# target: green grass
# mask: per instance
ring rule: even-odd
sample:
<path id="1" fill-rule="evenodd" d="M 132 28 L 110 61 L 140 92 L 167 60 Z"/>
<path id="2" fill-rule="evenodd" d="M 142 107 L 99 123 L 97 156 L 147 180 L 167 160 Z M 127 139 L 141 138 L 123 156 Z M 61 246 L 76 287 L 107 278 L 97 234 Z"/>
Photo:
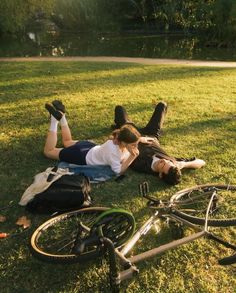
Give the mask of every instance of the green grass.
<path id="1" fill-rule="evenodd" d="M 1 112 L 0 149 L 1 159 L 0 192 L 1 206 L 6 206 L 12 201 L 16 206 L 0 210 L 0 215 L 6 216 L 6 222 L 0 224 L 0 232 L 16 233 L 21 231 L 15 223 L 21 215 L 27 215 L 32 221 L 31 228 L 18 236 L 0 239 L 0 266 L 1 292 L 110 292 L 106 277 L 106 268 L 99 259 L 87 265 L 54 265 L 43 263 L 33 258 L 29 251 L 28 244 L 31 232 L 48 217 L 27 214 L 24 209 L 17 204 L 23 192 L 32 181 L 34 175 L 55 164 L 55 162 L 45 158 L 42 152 L 49 122 L 48 116 L 43 105 L 55 99 L 60 99 L 67 105 L 69 122 L 74 138 L 86 139 L 91 138 L 98 142 L 104 141 L 110 134 L 109 126 L 113 123 L 114 105 L 121 104 L 125 106 L 133 121 L 141 126 L 147 122 L 153 110 L 153 103 L 162 100 L 166 101 L 169 107 L 163 130 L 162 144 L 170 154 L 181 157 L 196 156 L 205 160 L 207 164 L 203 169 L 184 172 L 182 183 L 175 187 L 167 186 L 155 177 L 128 172 L 126 178 L 118 184 L 112 180 L 102 185 L 93 187 L 93 196 L 95 205 L 121 207 L 132 211 L 139 226 L 149 214 L 145 201 L 138 195 L 138 184 L 146 179 L 149 183 L 152 195 L 160 197 L 168 197 L 176 191 L 190 186 L 212 182 L 236 184 L 235 152 L 236 110 L 236 70 L 220 68 L 168 66 L 149 66 L 117 63 L 55 62 L 42 62 L 22 63 L 0 63 L 0 106 Z M 140 270 L 139 275 L 122 284 L 122 292 L 223 292 L 235 292 L 236 284 L 234 266 L 219 267 L 216 259 L 231 252 L 214 243 L 202 239 L 171 251 L 138 266 Z M 141 251 L 169 238 L 167 231 L 161 240 L 153 233 L 138 245 Z M 235 238 L 235 230 L 225 235 Z"/>

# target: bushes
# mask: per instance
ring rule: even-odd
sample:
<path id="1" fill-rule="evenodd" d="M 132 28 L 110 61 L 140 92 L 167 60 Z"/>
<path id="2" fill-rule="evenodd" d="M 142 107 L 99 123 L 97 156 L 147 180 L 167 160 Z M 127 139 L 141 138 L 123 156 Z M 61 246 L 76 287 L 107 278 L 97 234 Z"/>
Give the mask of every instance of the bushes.
<path id="1" fill-rule="evenodd" d="M 49 16 L 53 8 L 55 0 L 28 0 L 24 1 L 20 0 L 0 0 L 0 32 L 3 33 L 19 34 L 20 32 L 24 32 L 25 28 L 27 24 L 33 17 Z"/>
<path id="2" fill-rule="evenodd" d="M 26 25 L 33 19 L 38 19 L 44 17 L 51 17 L 61 28 L 72 30 L 77 32 L 100 31 L 108 31 L 110 32 L 120 30 L 128 26 L 132 29 L 139 27 L 158 32 L 167 32 L 175 31 L 192 32 L 206 36 L 215 43 L 233 44 L 234 40 L 234 36 L 236 32 L 236 2 L 233 0 L 201 0 L 197 1 L 181 0 L 27 0 L 23 1 L 19 0 L 0 0 L 0 31 L 14 33 L 24 32 Z"/>

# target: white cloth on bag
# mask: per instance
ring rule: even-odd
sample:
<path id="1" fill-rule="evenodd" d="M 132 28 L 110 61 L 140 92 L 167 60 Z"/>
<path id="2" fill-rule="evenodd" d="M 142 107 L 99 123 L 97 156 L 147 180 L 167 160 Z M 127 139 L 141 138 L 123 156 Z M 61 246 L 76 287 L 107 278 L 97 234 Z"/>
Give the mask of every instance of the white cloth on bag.
<path id="1" fill-rule="evenodd" d="M 58 168 L 56 172 L 51 170 L 55 168 L 56 167 L 50 167 L 45 170 L 45 171 L 38 174 L 34 177 L 34 180 L 32 184 L 27 188 L 23 194 L 19 203 L 19 205 L 24 206 L 32 199 L 33 199 L 35 195 L 40 193 L 46 190 L 53 182 L 57 180 L 62 176 L 68 174 L 66 175 L 70 175 L 74 174 L 71 171 L 70 173 L 68 168 L 64 169 L 65 168 Z M 50 174 L 54 175 L 51 181 L 49 182 L 47 181 L 48 177 Z"/>

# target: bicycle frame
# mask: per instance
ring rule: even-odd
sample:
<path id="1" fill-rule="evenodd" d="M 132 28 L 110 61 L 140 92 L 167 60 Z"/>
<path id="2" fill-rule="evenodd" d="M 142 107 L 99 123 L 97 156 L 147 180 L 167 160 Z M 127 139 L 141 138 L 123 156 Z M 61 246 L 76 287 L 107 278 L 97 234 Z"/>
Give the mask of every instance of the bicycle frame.
<path id="1" fill-rule="evenodd" d="M 121 282 L 131 277 L 139 271 L 135 265 L 135 264 L 153 257 L 158 255 L 164 252 L 177 247 L 181 245 L 186 244 L 202 237 L 207 237 L 216 241 L 222 244 L 231 249 L 236 249 L 236 246 L 228 243 L 223 240 L 216 237 L 208 231 L 208 218 L 209 212 L 217 192 L 214 191 L 209 201 L 205 217 L 205 224 L 203 228 L 191 223 L 190 222 L 170 213 L 165 216 L 165 217 L 186 225 L 198 231 L 191 235 L 171 242 L 149 250 L 145 252 L 132 256 L 127 258 L 126 256 L 135 245 L 140 238 L 148 233 L 152 227 L 156 228 L 157 233 L 161 231 L 160 224 L 160 218 L 164 215 L 160 215 L 159 211 L 156 211 L 143 225 L 133 236 L 122 248 L 111 248 L 111 244 L 106 238 L 103 242 L 109 253 L 110 273 L 110 280 L 113 291 L 117 292 L 118 289 Z M 125 269 L 122 271 L 118 271 L 116 264 L 116 259 L 118 259 Z"/>
<path id="2" fill-rule="evenodd" d="M 233 217 L 224 214 L 225 210 L 218 216 L 209 218 L 208 215 L 215 212 L 218 208 L 216 203 L 222 194 L 217 194 L 218 190 L 228 191 L 229 190 L 236 191 L 236 186 L 224 185 L 207 184 L 185 189 L 178 192 L 171 196 L 170 200 L 159 200 L 147 195 L 148 189 L 148 183 L 142 184 L 142 195 L 151 202 L 148 206 L 152 208 L 153 214 L 133 235 L 135 228 L 135 221 L 133 215 L 128 211 L 121 209 L 111 209 L 104 207 L 96 207 L 72 211 L 48 220 L 37 228 L 33 234 L 30 242 L 33 253 L 41 259 L 47 261 L 52 261 L 56 263 L 63 263 L 86 262 L 94 258 L 108 254 L 110 269 L 110 277 L 111 287 L 115 290 L 122 281 L 131 277 L 138 272 L 136 265 L 140 262 L 153 257 L 171 249 L 203 237 L 209 238 L 223 245 L 236 251 L 236 245 L 233 245 L 217 237 L 208 231 L 208 226 L 219 227 L 231 227 L 236 225 L 236 218 L 233 212 Z M 179 225 L 185 225 L 191 227 L 194 231 L 190 236 L 184 237 L 178 235 L 178 239 L 163 245 L 157 246 L 144 252 L 134 255 L 128 254 L 136 244 L 139 239 L 144 237 L 154 226 L 158 234 L 162 227 L 163 220 L 174 224 L 178 230 Z M 224 265 L 235 263 L 236 259 L 235 251 L 232 256 L 220 259 L 218 263 Z M 230 206 L 225 204 L 226 210 Z M 202 211 L 206 215 L 202 217 Z M 201 202 L 201 196 L 203 200 L 203 205 Z M 207 204 L 207 211 L 204 211 Z M 58 234 L 53 232 L 58 230 Z M 119 261 L 120 266 L 117 265 Z"/>

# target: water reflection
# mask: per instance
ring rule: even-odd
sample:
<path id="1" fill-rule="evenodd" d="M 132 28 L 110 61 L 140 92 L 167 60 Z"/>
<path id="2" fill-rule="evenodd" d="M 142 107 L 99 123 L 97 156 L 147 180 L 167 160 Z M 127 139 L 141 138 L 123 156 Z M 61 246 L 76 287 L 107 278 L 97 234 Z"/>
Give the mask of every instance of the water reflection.
<path id="1" fill-rule="evenodd" d="M 37 32 L 31 31 L 24 37 L 20 39 L 8 38 L 1 39 L 0 48 L 0 56 L 14 57 L 27 56 L 111 56 L 134 57 L 163 58 L 195 59 L 210 60 L 227 60 L 236 61 L 236 48 L 227 49 L 223 48 L 213 48 L 205 47 L 203 43 L 199 38 L 190 36 L 189 37 L 178 35 L 127 35 L 97 35 L 77 34 L 70 32 L 62 32 L 50 30 L 48 31 L 41 31 Z"/>

